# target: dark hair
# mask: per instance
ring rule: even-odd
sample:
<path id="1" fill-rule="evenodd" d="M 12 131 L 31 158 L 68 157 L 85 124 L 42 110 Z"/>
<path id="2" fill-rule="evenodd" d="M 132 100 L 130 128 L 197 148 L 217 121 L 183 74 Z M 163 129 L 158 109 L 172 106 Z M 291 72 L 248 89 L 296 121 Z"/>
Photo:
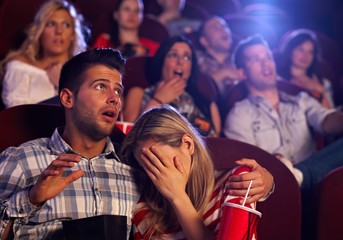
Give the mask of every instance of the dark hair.
<path id="1" fill-rule="evenodd" d="M 199 49 L 204 51 L 205 49 L 201 43 L 200 40 L 201 37 L 203 37 L 206 24 L 211 20 L 213 19 L 220 18 L 222 17 L 216 15 L 212 15 L 208 17 L 202 22 L 202 23 L 196 32 L 196 40 L 197 48 L 199 48 Z"/>
<path id="2" fill-rule="evenodd" d="M 183 36 L 176 36 L 168 39 L 161 44 L 154 57 L 153 58 L 149 67 L 148 76 L 149 81 L 153 84 L 155 84 L 161 80 L 162 72 L 163 67 L 166 56 L 169 51 L 175 43 L 185 43 L 190 47 L 192 56 L 192 65 L 190 77 L 188 81 L 189 84 L 193 84 L 196 74 L 198 70 L 197 64 L 197 60 L 192 42 L 187 38 Z"/>
<path id="3" fill-rule="evenodd" d="M 233 52 L 232 59 L 233 57 L 233 61 L 238 69 L 244 67 L 245 60 L 244 51 L 247 48 L 251 46 L 260 44 L 265 45 L 269 50 L 269 46 L 268 44 L 261 35 L 257 34 L 256 34 L 240 41 Z"/>
<path id="4" fill-rule="evenodd" d="M 282 77 L 288 80 L 292 79 L 291 78 L 291 73 L 290 71 L 292 63 L 292 53 L 295 48 L 307 41 L 310 41 L 314 46 L 314 56 L 313 60 L 306 73 L 310 77 L 316 73 L 316 66 L 320 55 L 319 52 L 319 45 L 316 36 L 314 32 L 308 29 L 298 29 L 293 32 L 286 37 L 281 44 L 280 49 L 280 54 L 279 72 Z"/>
<path id="5" fill-rule="evenodd" d="M 73 57 L 66 62 L 63 66 L 61 72 L 59 84 L 59 94 L 63 88 L 67 88 L 76 94 L 83 82 L 83 74 L 91 67 L 98 65 L 104 65 L 110 68 L 118 70 L 122 75 L 124 70 L 124 66 L 126 61 L 122 56 L 119 50 L 107 48 L 97 49 L 98 48 L 85 51 Z"/>
<path id="6" fill-rule="evenodd" d="M 189 46 L 191 50 L 192 64 L 190 76 L 187 83 L 186 91 L 193 97 L 194 101 L 197 106 L 206 116 L 210 118 L 209 100 L 204 97 L 199 91 L 196 81 L 198 77 L 198 64 L 194 48 L 192 42 L 187 38 L 183 36 L 176 36 L 168 39 L 161 44 L 155 55 L 148 65 L 148 69 L 147 74 L 149 81 L 152 85 L 154 85 L 161 80 L 162 75 L 162 71 L 164 64 L 166 56 L 169 51 L 175 43 L 185 43 Z"/>
<path id="7" fill-rule="evenodd" d="M 120 47 L 121 43 L 120 44 L 119 33 L 119 29 L 118 22 L 113 18 L 113 14 L 110 14 L 109 19 L 110 24 L 111 28 L 110 27 L 109 33 L 111 42 L 115 48 Z M 116 4 L 114 9 L 114 13 L 118 12 L 122 4 L 125 0 L 118 0 Z M 141 4 L 144 4 L 142 0 L 139 0 L 143 3 Z"/>

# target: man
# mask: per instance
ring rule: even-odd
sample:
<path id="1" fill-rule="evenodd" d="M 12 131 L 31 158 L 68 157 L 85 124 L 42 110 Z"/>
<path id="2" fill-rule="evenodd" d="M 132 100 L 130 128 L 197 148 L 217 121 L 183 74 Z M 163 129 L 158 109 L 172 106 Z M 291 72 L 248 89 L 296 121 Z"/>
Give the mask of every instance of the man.
<path id="1" fill-rule="evenodd" d="M 95 49 L 80 54 L 69 60 L 63 67 L 60 78 L 59 93 L 61 103 L 65 110 L 66 123 L 64 127 L 56 129 L 51 138 L 43 138 L 25 143 L 18 147 L 12 147 L 4 151 L 0 156 L 0 181 L 1 187 L 0 196 L 1 218 L 0 235 L 3 236 L 5 224 L 9 218 L 15 218 L 13 229 L 16 238 L 23 239 L 64 239 L 61 220 L 76 219 L 100 215 L 118 215 L 127 216 L 128 230 L 129 235 L 132 211 L 139 196 L 139 190 L 134 180 L 133 176 L 138 174 L 131 167 L 120 162 L 109 137 L 115 125 L 121 106 L 120 98 L 123 92 L 122 73 L 125 62 L 119 51 L 108 49 Z"/>
<path id="2" fill-rule="evenodd" d="M 247 98 L 235 104 L 226 119 L 224 133 L 226 137 L 246 142 L 257 146 L 275 155 L 285 163 L 293 172 L 303 190 L 312 188 L 331 170 L 343 165 L 343 137 L 317 153 L 314 139 L 311 133 L 311 128 L 326 134 L 343 134 L 343 112 L 322 108 L 318 101 L 303 92 L 295 96 L 288 95 L 283 92 L 279 92 L 276 85 L 277 76 L 275 64 L 272 54 L 266 42 L 260 36 L 253 36 L 239 43 L 234 53 L 234 60 L 240 74 L 245 81 L 250 94 Z"/>
<path id="3" fill-rule="evenodd" d="M 5 229 L 10 218 L 15 218 L 12 230 L 18 239 L 65 239 L 62 227 L 62 220 L 78 219 L 88 217 L 103 215 L 119 215 L 127 217 L 127 237 L 130 233 L 132 212 L 142 190 L 135 182 L 140 179 L 142 172 L 122 163 L 117 156 L 113 145 L 109 137 L 115 125 L 121 106 L 121 99 L 123 91 L 122 79 L 122 73 L 125 61 L 119 51 L 108 49 L 94 49 L 79 54 L 68 61 L 62 68 L 59 85 L 59 95 L 61 104 L 65 109 L 66 125 L 62 128 L 57 128 L 51 138 L 43 138 L 27 142 L 18 147 L 7 148 L 0 156 L 0 183 L 1 187 L 0 196 L 0 236 L 3 236 Z M 259 195 L 261 199 L 270 193 L 272 177 L 266 170 L 261 175 L 261 168 L 257 168 L 252 171 L 258 174 L 258 186 L 254 191 L 254 195 Z M 244 196 L 246 187 L 243 177 L 236 176 L 233 180 L 239 189 L 231 189 L 235 193 Z"/>
<path id="4" fill-rule="evenodd" d="M 239 76 L 236 68 L 232 62 L 231 55 L 232 41 L 232 33 L 226 22 L 223 18 L 217 16 L 213 16 L 204 22 L 202 26 L 200 27 L 198 37 L 199 44 L 203 47 L 204 51 L 199 50 L 197 53 L 199 67 L 202 72 L 209 75 L 215 82 L 219 91 L 220 95 L 225 95 L 226 91 L 234 84 L 240 80 L 240 76 Z"/>
<path id="5" fill-rule="evenodd" d="M 158 5 L 162 8 L 162 12 L 157 16 L 158 21 L 166 27 L 168 31 L 170 36 L 174 36 L 181 35 L 192 32 L 197 31 L 201 25 L 201 21 L 196 19 L 190 19 L 182 16 L 182 12 L 185 8 L 186 0 L 157 0 Z"/>

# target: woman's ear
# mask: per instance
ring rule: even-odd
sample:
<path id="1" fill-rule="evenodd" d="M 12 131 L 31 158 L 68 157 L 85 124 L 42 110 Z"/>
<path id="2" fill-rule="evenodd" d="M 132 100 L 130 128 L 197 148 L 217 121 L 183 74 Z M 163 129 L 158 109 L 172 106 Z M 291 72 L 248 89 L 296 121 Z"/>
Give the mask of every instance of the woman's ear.
<path id="1" fill-rule="evenodd" d="M 71 108 L 73 107 L 73 103 L 74 99 L 73 98 L 73 94 L 69 89 L 65 88 L 61 90 L 60 95 L 60 100 L 62 105 L 66 108 Z"/>
<path id="2" fill-rule="evenodd" d="M 194 147 L 194 142 L 192 137 L 188 134 L 184 134 L 182 137 L 181 142 L 182 140 L 182 145 L 183 149 L 186 149 L 184 150 L 189 151 L 190 155 L 193 155 L 195 146 Z"/>

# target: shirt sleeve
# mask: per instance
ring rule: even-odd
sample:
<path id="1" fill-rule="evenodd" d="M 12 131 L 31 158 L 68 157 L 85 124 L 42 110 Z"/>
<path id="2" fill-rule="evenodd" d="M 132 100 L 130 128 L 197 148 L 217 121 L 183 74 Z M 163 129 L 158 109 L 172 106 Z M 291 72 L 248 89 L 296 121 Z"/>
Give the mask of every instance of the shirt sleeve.
<path id="1" fill-rule="evenodd" d="M 17 105 L 24 104 L 31 102 L 30 97 L 30 82 L 31 80 L 29 74 L 22 70 L 16 67 L 12 67 L 12 65 L 7 64 L 5 75 L 3 81 L 3 85 L 2 98 L 4 103 L 7 108 Z"/>
<path id="2" fill-rule="evenodd" d="M 255 141 L 255 140 L 251 126 L 251 116 L 249 116 L 249 112 L 247 108 L 243 107 L 240 103 L 234 105 L 234 106 L 227 116 L 225 122 L 224 129 L 223 129 L 225 137 L 232 139 L 248 143 L 250 144 L 257 145 Z"/>
<path id="3" fill-rule="evenodd" d="M 12 218 L 10 217 L 19 218 L 25 218 L 22 220 L 28 219 L 34 212 L 38 210 L 41 206 L 36 206 L 30 203 L 28 195 L 29 190 L 31 186 L 26 185 L 26 178 L 20 164 L 20 158 L 26 155 L 23 152 L 14 148 L 9 148 L 3 152 L 0 156 L 0 182 L 1 188 L 0 193 L 1 219 Z"/>
<path id="4" fill-rule="evenodd" d="M 323 123 L 326 116 L 335 111 L 335 109 L 329 109 L 325 108 L 315 99 L 307 94 L 307 93 L 303 92 L 300 97 L 300 101 L 299 101 L 302 108 L 304 108 L 305 112 L 309 125 L 315 129 L 317 131 L 321 133 L 324 133 L 323 127 Z"/>

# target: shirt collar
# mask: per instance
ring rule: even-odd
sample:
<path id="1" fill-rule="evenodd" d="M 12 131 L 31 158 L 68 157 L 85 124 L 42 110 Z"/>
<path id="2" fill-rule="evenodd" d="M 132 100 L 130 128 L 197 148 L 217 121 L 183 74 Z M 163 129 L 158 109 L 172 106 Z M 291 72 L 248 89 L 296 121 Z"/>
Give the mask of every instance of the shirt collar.
<path id="1" fill-rule="evenodd" d="M 62 138 L 60 133 L 63 132 L 64 127 L 59 127 L 61 128 L 56 128 L 48 144 L 48 148 L 55 154 L 59 155 L 63 153 L 74 153 L 82 156 L 83 155 L 79 153 L 72 149 L 72 147 L 67 143 Z M 106 158 L 114 158 L 118 161 L 120 161 L 117 155 L 116 154 L 114 146 L 110 138 L 108 137 L 107 136 L 105 150 L 98 156 L 106 156 Z"/>
<path id="2" fill-rule="evenodd" d="M 280 103 L 285 103 L 289 102 L 293 103 L 297 102 L 297 95 L 290 95 L 282 91 L 279 91 Z M 249 94 L 248 98 L 250 102 L 257 106 L 262 105 L 262 104 L 265 105 L 270 106 L 267 100 L 260 96 L 250 95 Z"/>

